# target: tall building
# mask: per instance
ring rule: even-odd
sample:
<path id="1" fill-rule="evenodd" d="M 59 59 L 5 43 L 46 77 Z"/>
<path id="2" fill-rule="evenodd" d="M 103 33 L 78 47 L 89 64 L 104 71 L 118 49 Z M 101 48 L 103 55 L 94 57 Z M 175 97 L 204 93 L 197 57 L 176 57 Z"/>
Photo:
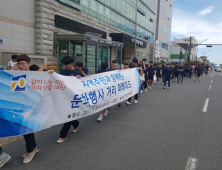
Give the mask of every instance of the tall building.
<path id="1" fill-rule="evenodd" d="M 145 57 L 148 60 L 153 60 L 154 55 L 154 38 L 156 27 L 157 4 L 155 0 L 138 0 L 138 7 L 136 7 L 136 0 L 46 0 L 18 0 L 14 1 L 1 1 L 0 10 L 0 38 L 3 42 L 0 46 L 0 65 L 6 65 L 12 54 L 17 54 L 26 53 L 31 57 L 32 62 L 49 69 L 60 71 L 63 67 L 60 61 L 65 56 L 69 55 L 73 57 L 75 62 L 82 61 L 85 66 L 89 68 L 89 73 L 92 74 L 100 67 L 101 62 L 108 62 L 110 65 L 112 59 L 117 59 L 120 68 L 124 62 L 130 62 L 135 55 L 140 60 Z M 137 33 L 137 39 L 135 42 L 135 32 Z M 137 44 L 136 53 L 135 52 L 135 43 Z M 137 24 L 136 31 L 135 30 L 135 22 Z M 135 17 L 137 13 L 137 21 Z"/>
<path id="2" fill-rule="evenodd" d="M 169 52 L 170 40 L 171 32 L 172 16 L 173 0 L 157 0 L 157 16 L 156 29 L 156 33 L 155 38 L 158 42 L 157 46 L 163 47 L 161 48 L 161 52 L 157 55 L 156 54 L 156 58 L 155 58 L 157 62 L 162 61 L 169 62 L 170 56 Z"/>

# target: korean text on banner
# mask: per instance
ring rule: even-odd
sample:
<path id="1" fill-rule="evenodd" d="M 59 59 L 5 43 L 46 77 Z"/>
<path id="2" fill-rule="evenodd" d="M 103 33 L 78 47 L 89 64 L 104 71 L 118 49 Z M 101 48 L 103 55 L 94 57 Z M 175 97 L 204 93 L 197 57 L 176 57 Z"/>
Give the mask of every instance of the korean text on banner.
<path id="1" fill-rule="evenodd" d="M 119 103 L 138 93 L 140 86 L 140 78 L 137 68 L 133 69 L 130 69 L 118 71 L 112 71 L 85 77 L 78 79 L 76 77 L 68 76 L 64 76 L 54 73 L 52 75 L 46 72 L 4 71 L 0 71 L 0 137 L 16 136 L 34 132 L 48 128 L 52 126 L 85 117 L 91 115 L 111 106 Z"/>

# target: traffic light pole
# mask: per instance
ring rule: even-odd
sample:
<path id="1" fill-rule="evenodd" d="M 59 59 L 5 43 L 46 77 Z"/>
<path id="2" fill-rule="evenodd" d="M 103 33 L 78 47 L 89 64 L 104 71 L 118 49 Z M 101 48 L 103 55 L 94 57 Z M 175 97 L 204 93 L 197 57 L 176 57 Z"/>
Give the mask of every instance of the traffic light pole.
<path id="1" fill-rule="evenodd" d="M 191 43 L 192 37 L 190 37 L 190 41 L 189 50 L 188 63 L 189 65 L 190 61 L 191 50 L 191 46 L 192 44 Z"/>
<path id="2" fill-rule="evenodd" d="M 199 45 L 206 45 L 208 47 L 212 47 L 214 45 L 218 45 L 222 46 L 222 44 L 193 44 L 191 43 L 192 39 L 192 37 L 190 37 L 190 42 L 189 49 L 188 62 L 189 65 L 190 61 L 191 49 Z"/>

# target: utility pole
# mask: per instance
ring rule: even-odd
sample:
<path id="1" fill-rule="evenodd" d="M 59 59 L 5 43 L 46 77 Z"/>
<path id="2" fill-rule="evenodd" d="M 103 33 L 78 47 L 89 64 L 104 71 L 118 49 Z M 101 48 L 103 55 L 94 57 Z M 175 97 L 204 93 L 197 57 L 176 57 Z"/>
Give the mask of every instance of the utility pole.
<path id="1" fill-rule="evenodd" d="M 136 42 L 137 40 L 137 16 L 138 4 L 138 0 L 136 0 L 136 9 L 135 13 L 136 11 L 135 16 L 135 56 L 133 57 L 137 57 L 136 52 L 137 46 L 136 48 L 137 44 Z"/>
<path id="2" fill-rule="evenodd" d="M 190 37 L 190 41 L 189 50 L 188 63 L 189 64 L 190 63 L 190 59 L 191 49 L 191 45 L 192 37 Z"/>

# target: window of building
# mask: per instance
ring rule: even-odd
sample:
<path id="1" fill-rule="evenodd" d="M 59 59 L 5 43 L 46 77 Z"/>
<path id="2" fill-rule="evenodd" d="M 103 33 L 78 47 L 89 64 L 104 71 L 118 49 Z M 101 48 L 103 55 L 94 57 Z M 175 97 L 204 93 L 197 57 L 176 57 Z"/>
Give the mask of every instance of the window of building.
<path id="1" fill-rule="evenodd" d="M 171 20 L 171 18 L 170 14 L 166 11 L 164 7 L 162 5 L 162 12 L 167 19 L 170 20 Z"/>
<path id="2" fill-rule="evenodd" d="M 164 33 L 169 35 L 170 33 L 169 29 L 167 29 L 161 22 L 160 24 L 160 28 L 163 33 L 164 31 Z"/>
<path id="3" fill-rule="evenodd" d="M 70 3 L 65 3 L 68 5 L 72 3 L 79 4 L 80 6 L 80 10 L 87 14 L 121 29 L 128 32 L 132 34 L 135 34 L 135 16 L 136 8 L 135 10 L 136 3 L 135 5 L 135 0 L 80 0 L 66 0 L 64 1 Z M 139 28 L 137 33 L 139 37 L 143 38 L 147 40 L 149 34 L 151 35 L 149 39 L 150 42 L 153 42 L 154 33 L 155 29 L 155 22 L 149 22 L 150 18 L 153 18 L 155 21 L 156 15 L 156 4 L 155 0 L 140 0 L 142 1 L 138 1 L 138 7 L 145 12 L 145 16 L 141 15 L 138 11 L 138 18 L 137 22 Z M 64 0 L 55 0 L 63 2 Z"/>
<path id="4" fill-rule="evenodd" d="M 164 49 L 168 50 L 168 44 L 161 41 L 159 41 L 159 43 L 162 47 Z"/>

